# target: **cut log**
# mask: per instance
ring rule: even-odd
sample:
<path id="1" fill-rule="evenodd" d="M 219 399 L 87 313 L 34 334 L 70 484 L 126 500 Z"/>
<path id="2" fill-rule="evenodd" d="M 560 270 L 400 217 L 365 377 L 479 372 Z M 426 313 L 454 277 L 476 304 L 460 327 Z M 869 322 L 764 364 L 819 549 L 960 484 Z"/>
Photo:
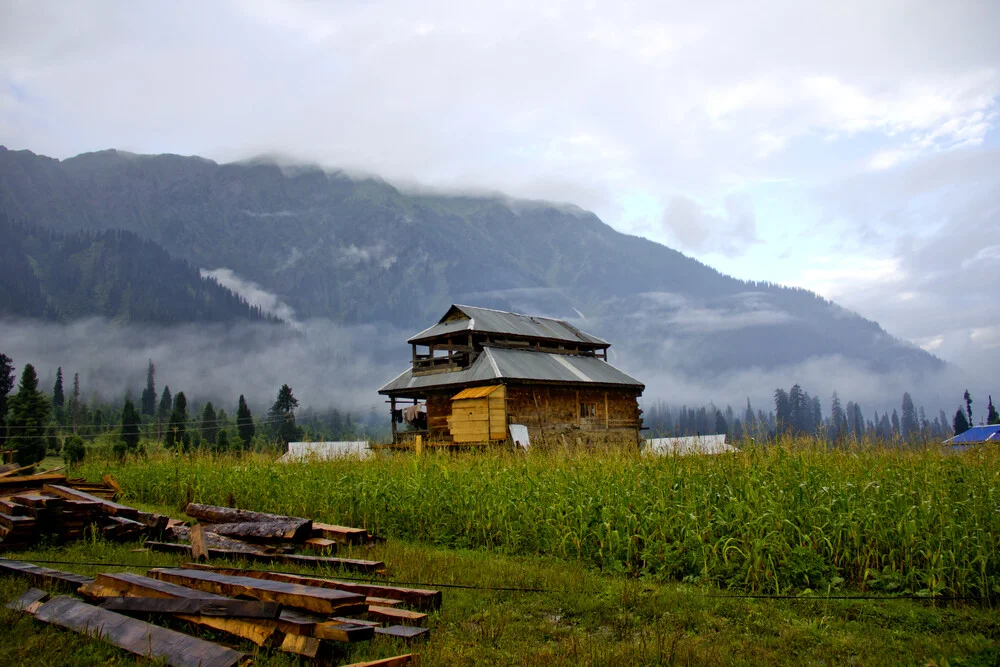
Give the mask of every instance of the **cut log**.
<path id="1" fill-rule="evenodd" d="M 276 603 L 246 600 L 224 599 L 189 598 L 113 597 L 104 599 L 99 606 L 109 610 L 126 613 L 160 614 L 206 616 L 218 616 L 232 618 L 255 618 L 277 620 L 282 607 Z"/>
<path id="2" fill-rule="evenodd" d="M 417 654 L 407 654 L 379 660 L 357 663 L 353 663 L 349 665 L 345 665 L 342 667 L 402 667 L 408 665 L 413 665 L 417 664 Z"/>
<path id="3" fill-rule="evenodd" d="M 286 520 L 291 521 L 311 521 L 306 519 L 233 508 L 193 503 L 189 503 L 184 510 L 186 514 L 203 522 L 220 524 L 231 523 L 280 521 Z"/>
<path id="4" fill-rule="evenodd" d="M 93 578 L 40 566 L 25 562 L 0 558 L 0 573 L 28 578 L 36 586 L 46 588 L 54 588 L 75 591 L 82 585 L 94 582 Z"/>
<path id="5" fill-rule="evenodd" d="M 211 549 L 219 549 L 250 553 L 268 553 L 268 548 L 261 545 L 252 544 L 220 535 L 210 531 L 212 525 L 204 524 L 197 524 L 189 528 L 185 526 L 176 526 L 170 530 L 175 540 L 180 541 L 190 541 L 190 533 L 197 525 L 202 527 L 198 530 L 203 530 L 202 538 L 206 546 Z"/>
<path id="6" fill-rule="evenodd" d="M 165 515 L 140 511 L 137 514 L 136 520 L 144 524 L 156 533 L 160 533 L 167 529 L 170 519 Z"/>
<path id="7" fill-rule="evenodd" d="M 209 532 L 226 537 L 257 542 L 302 542 L 309 538 L 312 530 L 311 520 L 275 520 L 259 522 L 251 522 L 210 524 L 206 528 Z"/>
<path id="8" fill-rule="evenodd" d="M 6 605 L 6 608 L 11 610 L 34 614 L 38 607 L 49 598 L 49 594 L 45 591 L 35 588 L 30 588 L 25 593 Z"/>
<path id="9" fill-rule="evenodd" d="M 410 640 L 428 636 L 430 632 L 429 628 L 398 625 L 392 625 L 387 627 L 379 627 L 374 629 L 375 634 L 401 639 Z"/>
<path id="10" fill-rule="evenodd" d="M 98 502 L 103 513 L 108 515 L 130 519 L 136 519 L 138 515 L 138 510 L 134 508 L 125 506 L 90 494 L 80 490 L 54 483 L 46 483 L 42 488 L 44 492 L 55 495 L 70 500 L 80 500 L 94 502 Z"/>
<path id="11" fill-rule="evenodd" d="M 411 625 L 416 625 L 421 626 L 425 624 L 427 619 L 428 614 L 403 609 L 399 609 L 388 607 L 382 607 L 375 605 L 370 605 L 367 613 L 369 619 L 376 620 L 392 624 Z"/>
<path id="12" fill-rule="evenodd" d="M 80 594 L 92 599 L 114 598 L 119 597 L 169 599 L 182 599 L 220 602 L 227 602 L 228 598 L 150 578 L 128 573 L 100 574 L 93 583 L 79 587 Z M 234 636 L 251 641 L 260 646 L 265 646 L 283 639 L 277 620 L 217 617 L 205 615 L 177 615 L 180 619 L 201 626 L 228 633 Z"/>
<path id="13" fill-rule="evenodd" d="M 41 605 L 35 613 L 35 619 L 97 638 L 138 655 L 158 660 L 175 667 L 230 667 L 241 664 L 246 658 L 245 654 L 219 645 L 94 606 L 69 597 L 59 596 Z"/>
<path id="14" fill-rule="evenodd" d="M 313 634 L 316 638 L 329 640 L 346 643 L 354 643 L 364 641 L 370 641 L 374 636 L 375 632 L 374 628 L 364 625 L 352 623 L 346 623 L 338 621 L 327 621 L 316 625 Z"/>
<path id="15" fill-rule="evenodd" d="M 267 601 L 279 602 L 284 605 L 318 613 L 348 615 L 365 611 L 364 596 L 348 592 L 252 578 L 219 574 L 215 572 L 184 569 L 157 568 L 149 571 L 151 577 L 204 591 L 231 596 L 244 596 Z"/>
<path id="16" fill-rule="evenodd" d="M 441 605 L 442 595 L 440 591 L 341 581 L 330 579 L 256 570 L 239 569 L 199 564 L 183 564 L 182 568 L 211 571 L 227 574 L 333 589 L 357 593 L 367 596 L 385 597 L 403 600 L 407 605 L 421 610 L 436 609 Z"/>

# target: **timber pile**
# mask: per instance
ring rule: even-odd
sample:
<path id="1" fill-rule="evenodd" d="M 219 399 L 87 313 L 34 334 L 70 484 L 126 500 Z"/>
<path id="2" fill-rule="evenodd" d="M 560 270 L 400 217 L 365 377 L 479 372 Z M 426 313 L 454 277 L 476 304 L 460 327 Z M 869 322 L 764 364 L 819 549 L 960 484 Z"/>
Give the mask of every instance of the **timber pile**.
<path id="1" fill-rule="evenodd" d="M 263 571 L 213 567 L 191 563 L 180 568 L 153 568 L 145 576 L 126 573 L 101 573 L 92 579 L 0 558 L 0 572 L 27 576 L 36 587 L 79 578 L 77 591 L 87 602 L 66 596 L 49 599 L 47 593 L 33 589 L 7 607 L 32 614 L 39 620 L 104 639 L 136 654 L 158 658 L 171 665 L 237 665 L 246 661 L 243 653 L 156 625 L 152 621 L 172 618 L 265 647 L 274 647 L 307 659 L 330 660 L 337 644 L 369 641 L 378 635 L 407 640 L 428 636 L 427 614 L 421 611 L 440 607 L 441 591 L 373 585 Z M 417 657 L 409 654 L 363 665 L 406 665 Z"/>
<path id="2" fill-rule="evenodd" d="M 199 522 L 191 527 L 181 524 L 169 527 L 164 536 L 172 541 L 147 541 L 146 546 L 155 551 L 185 554 L 196 558 L 228 558 L 263 563 L 304 565 L 326 565 L 359 572 L 373 573 L 384 569 L 385 565 L 380 561 L 333 557 L 339 544 L 371 544 L 378 540 L 364 529 L 316 522 L 306 518 L 286 516 L 219 506 L 191 503 L 186 506 L 186 513 Z M 321 552 L 320 556 L 293 553 L 301 548 Z"/>
<path id="3" fill-rule="evenodd" d="M 50 537 L 61 543 L 82 539 L 87 529 L 92 528 L 108 539 L 124 541 L 160 535 L 166 528 L 168 520 L 165 516 L 147 513 L 115 503 L 111 500 L 115 494 L 113 486 L 105 484 L 93 484 L 80 479 L 67 479 L 64 474 L 49 472 L 35 475 L 19 475 L 0 477 L 0 552 L 30 548 L 43 538 Z"/>

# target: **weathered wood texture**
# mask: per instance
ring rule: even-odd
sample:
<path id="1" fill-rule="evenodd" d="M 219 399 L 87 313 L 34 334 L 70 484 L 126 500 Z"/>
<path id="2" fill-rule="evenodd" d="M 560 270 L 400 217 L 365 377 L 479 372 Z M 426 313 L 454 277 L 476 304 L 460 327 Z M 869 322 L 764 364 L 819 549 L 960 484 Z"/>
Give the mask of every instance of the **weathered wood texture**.
<path id="1" fill-rule="evenodd" d="M 121 597 L 156 599 L 178 599 L 223 602 L 227 602 L 229 598 L 129 573 L 99 574 L 93 583 L 79 587 L 79 594 L 92 599 L 101 599 Z M 279 620 L 234 618 L 195 614 L 180 614 L 177 618 L 198 625 L 227 633 L 239 638 L 246 639 L 262 646 L 268 645 L 273 641 L 281 641 L 284 631 L 279 631 Z"/>
<path id="2" fill-rule="evenodd" d="M 29 588 L 26 592 L 5 606 L 10 610 L 34 614 L 38 607 L 50 597 L 48 592 L 36 588 Z"/>
<path id="3" fill-rule="evenodd" d="M 149 576 L 168 582 L 222 595 L 251 597 L 255 599 L 277 602 L 292 607 L 329 615 L 336 613 L 346 615 L 362 612 L 367 608 L 363 595 L 342 591 L 290 583 L 222 574 L 216 572 L 185 569 L 156 568 L 149 571 Z"/>
<path id="4" fill-rule="evenodd" d="M 215 534 L 227 537 L 258 542 L 303 542 L 311 536 L 313 529 L 312 521 L 301 519 L 288 520 L 282 519 L 259 522 L 249 522 L 210 524 L 207 530 Z"/>
<path id="5" fill-rule="evenodd" d="M 428 615 L 424 613 L 389 607 L 385 607 L 374 605 L 369 605 L 367 614 L 369 619 L 391 624 L 412 625 L 420 626 L 426 623 Z"/>
<path id="6" fill-rule="evenodd" d="M 0 489 L 6 490 L 11 488 L 26 487 L 36 488 L 41 485 L 46 483 L 59 484 L 66 481 L 66 476 L 61 473 L 42 473 L 40 474 L 24 476 L 13 476 L 0 478 Z"/>
<path id="7" fill-rule="evenodd" d="M 586 388 L 549 386 L 512 385 L 508 387 L 506 405 L 509 422 L 527 425 L 532 436 L 542 432 L 594 431 L 633 432 L 638 428 L 639 417 L 636 391 L 632 389 L 596 388 Z M 581 403 L 594 406 L 594 413 L 592 417 L 581 416 Z"/>
<path id="8" fill-rule="evenodd" d="M 20 576 L 28 579 L 37 586 L 47 588 L 55 588 L 74 591 L 82 585 L 94 582 L 93 578 L 40 566 L 25 562 L 0 558 L 0 574 Z"/>
<path id="9" fill-rule="evenodd" d="M 246 657 L 243 653 L 168 629 L 97 607 L 69 597 L 59 596 L 41 605 L 35 613 L 35 618 L 41 621 L 72 630 L 91 637 L 95 637 L 138 655 L 158 660 L 175 667 L 230 667 L 243 663 Z"/>
<path id="10" fill-rule="evenodd" d="M 374 633 L 395 638 L 408 640 L 427 637 L 431 630 L 427 628 L 398 625 L 393 625 L 385 627 L 379 627 L 374 629 Z"/>
<path id="11" fill-rule="evenodd" d="M 219 616 L 237 618 L 255 618 L 276 620 L 279 616 L 282 606 L 277 603 L 245 600 L 200 598 L 194 599 L 174 598 L 114 597 L 107 598 L 99 605 L 103 608 L 124 613 L 168 614 L 176 615 L 180 614 L 200 616 Z"/>
<path id="12" fill-rule="evenodd" d="M 451 413 L 447 421 L 448 427 L 453 441 L 458 443 L 475 442 L 482 442 L 490 440 L 505 440 L 507 436 L 507 415 L 505 405 L 505 387 L 501 386 L 484 396 L 472 398 L 452 399 L 451 404 Z"/>
<path id="13" fill-rule="evenodd" d="M 220 524 L 251 522 L 287 521 L 311 522 L 306 519 L 233 508 L 193 503 L 189 503 L 184 510 L 186 514 L 203 522 Z"/>
<path id="14" fill-rule="evenodd" d="M 249 544 L 239 540 L 235 540 L 210 531 L 212 524 L 197 524 L 189 528 L 185 526 L 176 526 L 170 529 L 169 533 L 175 540 L 191 542 L 191 532 L 198 526 L 202 527 L 197 529 L 202 531 L 202 541 L 208 548 L 253 553 L 266 553 L 267 549 L 261 545 Z"/>
<path id="15" fill-rule="evenodd" d="M 369 641 L 374 637 L 375 629 L 369 626 L 353 623 L 347 623 L 339 621 L 326 621 L 315 625 L 313 636 L 322 639 L 346 643 L 354 643 L 364 641 Z"/>
<path id="16" fill-rule="evenodd" d="M 367 596 L 384 597 L 403 600 L 407 605 L 420 610 L 436 609 L 440 607 L 442 599 L 442 591 L 343 581 L 330 579 L 256 570 L 238 569 L 199 564 L 183 564 L 182 568 L 215 572 L 239 576 L 298 584 L 345 591 Z"/>
<path id="17" fill-rule="evenodd" d="M 328 539 L 351 544 L 361 544 L 369 540 L 371 537 L 366 529 L 343 526 L 316 522 L 314 521 L 312 525 L 312 533 L 314 537 Z"/>
<path id="18" fill-rule="evenodd" d="M 47 483 L 41 488 L 44 492 L 70 500 L 79 500 L 99 503 L 102 512 L 108 515 L 131 519 L 136 519 L 138 515 L 138 509 L 119 504 L 73 488 L 53 483 Z"/>

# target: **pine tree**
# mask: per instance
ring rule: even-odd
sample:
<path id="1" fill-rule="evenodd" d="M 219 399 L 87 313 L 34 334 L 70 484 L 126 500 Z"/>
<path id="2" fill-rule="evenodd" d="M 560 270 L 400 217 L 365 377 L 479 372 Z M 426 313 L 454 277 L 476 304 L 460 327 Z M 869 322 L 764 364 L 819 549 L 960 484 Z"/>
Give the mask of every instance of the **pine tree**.
<path id="1" fill-rule="evenodd" d="M 894 408 L 891 418 L 892 431 L 892 435 L 894 439 L 899 437 L 900 433 L 900 420 L 897 412 Z"/>
<path id="2" fill-rule="evenodd" d="M 211 446 L 215 445 L 219 428 L 217 417 L 213 404 L 210 400 L 206 404 L 202 412 L 200 429 L 202 439 L 206 445 Z"/>
<path id="3" fill-rule="evenodd" d="M 14 385 L 15 377 L 12 359 L 4 354 L 0 353 L 0 447 L 6 449 L 5 445 L 7 432 L 7 419 L 9 402 L 8 398 Z"/>
<path id="4" fill-rule="evenodd" d="M 172 398 L 169 386 L 164 386 L 159 403 L 156 415 L 157 425 L 157 438 L 160 439 L 162 437 L 163 427 L 169 418 L 172 410 Z"/>
<path id="5" fill-rule="evenodd" d="M 215 447 L 216 451 L 221 452 L 228 451 L 229 447 L 228 432 L 224 429 L 220 429 L 217 434 L 215 443 Z"/>
<path id="6" fill-rule="evenodd" d="M 970 394 L 968 390 L 966 390 L 963 397 L 966 405 L 966 409 L 968 417 L 967 422 L 970 429 L 974 424 L 971 409 L 972 400 Z"/>
<path id="7" fill-rule="evenodd" d="M 244 451 L 250 449 L 255 432 L 255 428 L 250 410 L 243 395 L 240 395 L 239 399 L 237 415 L 237 428 L 239 437 L 242 442 Z"/>
<path id="8" fill-rule="evenodd" d="M 919 428 L 919 424 L 914 404 L 909 393 L 905 392 L 902 399 L 902 414 L 900 422 L 900 430 L 904 442 L 910 442 L 916 438 Z"/>
<path id="9" fill-rule="evenodd" d="M 141 396 L 141 414 L 153 417 L 156 413 L 156 399 L 157 397 L 155 387 L 155 366 L 150 358 L 148 366 L 146 387 Z"/>
<path id="10" fill-rule="evenodd" d="M 293 395 L 289 385 L 283 384 L 279 391 L 275 401 L 268 414 L 268 420 L 271 424 L 276 440 L 287 447 L 288 442 L 298 440 L 301 435 L 301 430 L 296 427 L 294 411 L 298 405 L 298 401 Z M 708 432 L 706 423 L 706 430 L 701 432 Z M 705 421 L 707 422 L 707 414 Z"/>
<path id="11" fill-rule="evenodd" d="M 988 406 L 987 425 L 993 425 L 1000 424 L 1000 415 L 992 403 L 992 398 L 989 394 L 988 401 Z"/>
<path id="12" fill-rule="evenodd" d="M 85 406 L 82 404 L 80 388 L 79 373 L 75 373 L 74 376 L 73 390 L 70 402 L 70 416 L 74 434 L 77 430 L 84 421 Z"/>
<path id="13" fill-rule="evenodd" d="M 847 430 L 847 420 L 837 392 L 834 390 L 831 401 L 831 423 L 833 431 L 833 436 L 836 441 L 840 441 L 845 437 Z"/>
<path id="14" fill-rule="evenodd" d="M 776 423 L 777 430 L 780 431 L 787 429 L 791 426 L 791 409 L 789 399 L 789 395 L 781 388 L 775 390 L 774 394 Z"/>
<path id="15" fill-rule="evenodd" d="M 960 406 L 957 411 L 953 420 L 953 425 L 954 435 L 959 435 L 970 429 L 970 425 L 964 413 Z"/>
<path id="16" fill-rule="evenodd" d="M 788 394 L 789 410 L 789 420 L 792 427 L 799 432 L 808 432 L 808 399 L 806 395 L 799 384 L 793 385 Z"/>
<path id="17" fill-rule="evenodd" d="M 179 445 L 190 442 L 190 437 L 186 430 L 187 414 L 186 398 L 183 392 L 178 392 L 174 399 L 174 403 L 166 433 L 165 440 L 165 447 L 172 449 Z"/>
<path id="18" fill-rule="evenodd" d="M 140 439 L 140 432 L 141 416 L 135 409 L 133 402 L 130 400 L 126 400 L 122 411 L 121 422 L 121 438 L 124 445 L 124 453 L 135 454 L 138 450 Z"/>
<path id="19" fill-rule="evenodd" d="M 63 383 L 63 373 L 61 367 L 57 368 L 57 375 L 53 390 L 53 396 L 52 403 L 58 414 L 65 405 L 65 399 Z"/>
<path id="20" fill-rule="evenodd" d="M 8 426 L 14 438 L 15 457 L 18 464 L 23 466 L 35 463 L 43 459 L 46 451 L 46 431 L 51 405 L 47 397 L 38 390 L 38 377 L 32 364 L 26 364 L 23 370 L 17 393 L 10 402 Z"/>
<path id="21" fill-rule="evenodd" d="M 724 416 L 721 411 L 716 410 L 715 417 L 715 434 L 727 434 L 729 429 L 728 428 L 728 424 Z"/>

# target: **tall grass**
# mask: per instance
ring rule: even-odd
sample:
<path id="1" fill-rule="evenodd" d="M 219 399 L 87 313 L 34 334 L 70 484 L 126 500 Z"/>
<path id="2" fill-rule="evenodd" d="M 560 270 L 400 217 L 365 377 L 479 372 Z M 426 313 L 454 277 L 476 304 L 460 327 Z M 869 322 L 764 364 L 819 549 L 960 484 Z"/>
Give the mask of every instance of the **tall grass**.
<path id="1" fill-rule="evenodd" d="M 1000 590 L 1000 456 L 994 448 L 950 456 L 935 450 L 905 451 L 873 448 L 829 451 L 813 442 L 801 442 L 710 457 L 650 457 L 622 451 L 440 454 L 381 456 L 368 460 L 280 464 L 265 456 L 231 457 L 157 455 L 134 462 L 89 461 L 82 472 L 91 477 L 112 471 L 132 497 L 142 502 L 179 506 L 187 501 L 219 503 L 363 526 L 380 534 L 452 547 L 487 548 L 513 554 L 547 554 L 625 573 L 713 583 L 743 591 L 772 592 L 847 586 L 853 589 L 955 595 L 996 595 Z"/>

